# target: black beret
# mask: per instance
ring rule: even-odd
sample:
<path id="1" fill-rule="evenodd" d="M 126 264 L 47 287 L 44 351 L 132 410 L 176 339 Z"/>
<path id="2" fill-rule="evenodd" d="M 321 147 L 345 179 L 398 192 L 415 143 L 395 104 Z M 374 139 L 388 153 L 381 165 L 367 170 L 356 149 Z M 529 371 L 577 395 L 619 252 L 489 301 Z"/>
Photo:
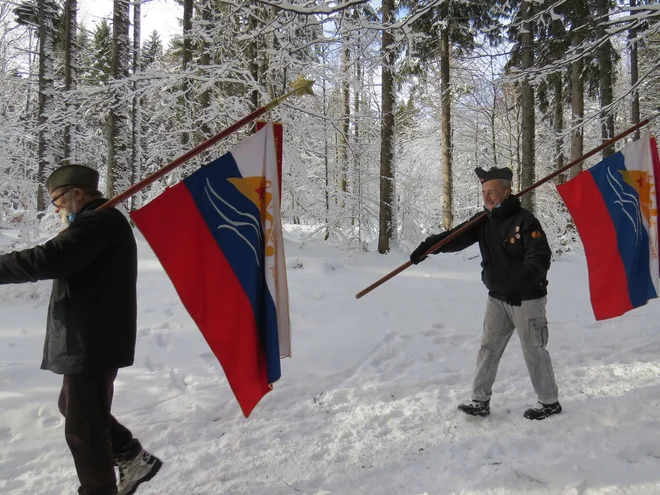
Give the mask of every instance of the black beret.
<path id="1" fill-rule="evenodd" d="M 511 181 L 513 176 L 513 173 L 511 169 L 507 167 L 500 168 L 494 167 L 487 171 L 479 167 L 474 170 L 479 179 L 481 183 L 496 179 L 505 179 Z"/>
<path id="2" fill-rule="evenodd" d="M 86 187 L 98 190 L 99 173 L 92 168 L 80 165 L 65 165 L 55 170 L 49 177 L 46 182 L 46 187 L 50 193 L 61 187 L 71 186 Z"/>

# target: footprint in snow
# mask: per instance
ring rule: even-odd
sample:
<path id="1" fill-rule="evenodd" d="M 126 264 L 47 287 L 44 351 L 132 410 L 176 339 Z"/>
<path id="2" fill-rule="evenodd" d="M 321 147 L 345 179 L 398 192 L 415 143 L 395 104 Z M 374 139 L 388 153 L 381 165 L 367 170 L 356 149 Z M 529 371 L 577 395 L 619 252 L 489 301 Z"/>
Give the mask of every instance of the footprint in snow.
<path id="1" fill-rule="evenodd" d="M 164 349 L 168 349 L 169 345 L 171 342 L 171 334 L 168 332 L 164 333 L 162 332 L 155 335 L 155 344 Z"/>
<path id="2" fill-rule="evenodd" d="M 54 416 L 47 416 L 49 417 L 45 417 L 41 418 L 40 422 L 43 428 L 51 428 L 59 426 L 61 422 L 61 418 Z"/>
<path id="3" fill-rule="evenodd" d="M 218 367 L 219 364 L 217 359 L 213 353 L 211 352 L 207 352 L 199 355 L 200 358 L 206 363 L 210 370 Z"/>
<path id="4" fill-rule="evenodd" d="M 138 337 L 145 337 L 151 334 L 152 329 L 149 327 L 144 327 L 146 328 L 141 328 L 138 332 Z"/>
<path id="5" fill-rule="evenodd" d="M 149 353 L 147 355 L 144 361 L 144 365 L 150 372 L 154 373 L 163 369 L 163 365 L 155 362 Z"/>
<path id="6" fill-rule="evenodd" d="M 177 389 L 183 392 L 185 392 L 187 388 L 186 377 L 184 374 L 179 371 L 172 368 L 170 371 L 170 378 L 169 387 L 172 389 Z"/>
<path id="7" fill-rule="evenodd" d="M 7 427 L 0 427 L 0 440 L 4 443 L 8 443 L 13 437 L 12 431 L 11 428 Z"/>
<path id="8" fill-rule="evenodd" d="M 39 421 L 42 427 L 47 428 L 51 428 L 57 426 L 61 423 L 62 417 L 58 415 L 53 414 L 54 410 L 54 406 L 50 405 L 39 407 L 38 413 Z"/>

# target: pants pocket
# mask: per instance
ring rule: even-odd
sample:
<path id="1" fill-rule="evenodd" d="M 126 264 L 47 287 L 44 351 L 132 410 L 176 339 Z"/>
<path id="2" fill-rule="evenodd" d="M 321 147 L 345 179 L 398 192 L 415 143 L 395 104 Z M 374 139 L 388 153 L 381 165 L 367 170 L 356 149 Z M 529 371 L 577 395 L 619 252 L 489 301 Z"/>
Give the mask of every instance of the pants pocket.
<path id="1" fill-rule="evenodd" d="M 540 347 L 545 348 L 547 344 L 548 340 L 548 329 L 547 320 L 545 316 L 529 319 L 529 325 L 530 339 L 532 343 L 536 343 L 540 344 Z"/>

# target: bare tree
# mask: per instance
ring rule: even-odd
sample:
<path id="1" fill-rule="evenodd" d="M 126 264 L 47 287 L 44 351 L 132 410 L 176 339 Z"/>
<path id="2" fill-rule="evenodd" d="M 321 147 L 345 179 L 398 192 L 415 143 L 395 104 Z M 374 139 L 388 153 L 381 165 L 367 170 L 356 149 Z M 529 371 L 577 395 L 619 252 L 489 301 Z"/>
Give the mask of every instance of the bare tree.
<path id="1" fill-rule="evenodd" d="M 575 53 L 575 59 L 571 65 L 571 111 L 572 115 L 571 122 L 572 131 L 571 136 L 571 161 L 575 160 L 583 155 L 584 137 L 583 121 L 584 117 L 584 59 L 580 54 L 580 48 L 585 38 L 584 33 L 584 27 L 587 21 L 588 12 L 586 0 L 573 0 L 573 5 L 571 17 L 572 31 L 571 37 L 572 47 Z M 571 178 L 575 177 L 581 170 L 581 164 L 570 169 L 569 174 Z"/>
<path id="2" fill-rule="evenodd" d="M 448 27 L 441 30 L 441 67 L 442 133 L 443 193 L 443 229 L 448 230 L 453 227 L 453 178 L 452 174 L 451 113 L 450 70 L 450 36 Z M 444 2 L 440 8 L 441 16 L 443 21 L 448 22 L 449 2 Z"/>
<path id="3" fill-rule="evenodd" d="M 394 113 L 396 98 L 396 90 L 394 80 L 394 67 L 396 55 L 393 34 L 387 29 L 382 32 L 382 46 L 381 50 L 382 62 L 381 132 L 380 171 L 379 240 L 378 245 L 378 252 L 384 254 L 390 251 L 390 243 L 394 236 L 395 229 L 394 216 Z M 383 0 L 382 7 L 383 23 L 386 27 L 394 22 L 394 0 Z"/>
<path id="4" fill-rule="evenodd" d="M 129 141 L 128 123 L 125 80 L 128 76 L 129 58 L 129 0 L 114 0 L 112 53 L 111 74 L 112 79 L 111 88 L 111 105 L 108 121 L 108 154 L 107 193 L 110 198 L 128 186 L 128 182 L 132 175 L 127 154 Z"/>
<path id="5" fill-rule="evenodd" d="M 520 85 L 522 112 L 521 145 L 522 149 L 521 178 L 521 190 L 533 184 L 535 180 L 535 102 L 534 89 L 530 82 L 529 77 L 526 73 Z M 521 15 L 522 31 L 520 35 L 522 49 L 521 58 L 523 71 L 532 68 L 534 61 L 533 45 L 534 29 L 531 21 L 532 13 L 532 0 L 521 0 Z M 532 193 L 523 196 L 521 201 L 523 206 L 528 209 L 533 210 L 534 200 Z"/>
<path id="6" fill-rule="evenodd" d="M 203 34 L 201 44 L 200 64 L 205 72 L 204 75 L 208 77 L 208 67 L 215 63 L 213 55 L 214 51 L 213 35 L 212 31 L 214 27 L 213 22 L 213 7 L 210 0 L 206 0 L 201 4 L 202 30 Z M 201 121 L 199 125 L 201 136 L 200 142 L 212 136 L 212 132 L 209 123 L 209 119 L 207 113 L 211 104 L 212 88 L 208 85 L 199 96 L 199 102 L 200 106 L 199 113 Z"/>
<path id="7" fill-rule="evenodd" d="M 65 35 L 64 42 L 65 46 L 64 55 L 65 59 L 64 64 L 64 89 L 70 95 L 71 91 L 75 89 L 77 82 L 78 59 L 77 54 L 77 0 L 66 0 L 65 9 Z M 73 150 L 72 141 L 73 137 L 72 130 L 72 125 L 67 118 L 67 122 L 64 128 L 63 145 L 63 164 L 67 164 L 71 163 Z"/>
<path id="8" fill-rule="evenodd" d="M 630 85 L 632 89 L 631 125 L 635 125 L 638 124 L 640 120 L 640 105 L 639 92 L 637 88 L 638 78 L 639 80 L 638 71 L 638 44 L 635 40 L 639 31 L 635 28 L 630 28 L 629 37 L 631 41 L 630 50 Z M 639 129 L 634 132 L 633 138 L 634 142 L 640 138 L 640 131 Z M 633 9 L 637 4 L 636 0 L 629 0 L 629 6 Z"/>
<path id="9" fill-rule="evenodd" d="M 599 88 L 601 115 L 601 137 L 603 143 L 614 137 L 614 114 L 611 106 L 613 102 L 613 65 L 612 61 L 613 49 L 611 41 L 605 30 L 609 18 L 610 0 L 596 0 L 597 26 L 597 33 L 599 44 L 597 51 L 597 56 L 599 72 Z M 615 150 L 614 144 L 602 150 L 602 157 L 605 158 L 614 154 Z"/>
<path id="10" fill-rule="evenodd" d="M 139 89 L 138 77 L 135 77 L 132 85 L 133 93 L 132 123 L 131 164 L 131 184 L 134 184 L 141 179 L 141 170 L 142 148 L 141 143 L 142 125 L 141 98 L 138 91 Z M 133 75 L 136 76 L 141 70 L 141 0 L 133 0 L 133 56 L 132 63 Z M 135 196 L 131 201 L 131 206 L 140 205 L 140 196 Z"/>
<path id="11" fill-rule="evenodd" d="M 54 107 L 53 45 L 54 33 L 53 19 L 57 11 L 57 5 L 51 0 L 46 0 L 38 2 L 39 35 L 39 58 L 38 109 L 38 146 L 37 150 L 38 166 L 37 180 L 38 184 L 37 209 L 41 211 L 45 211 L 47 203 L 43 186 L 46 177 L 53 169 L 55 165 L 55 155 L 53 147 L 53 136 L 50 122 Z"/>
<path id="12" fill-rule="evenodd" d="M 339 147 L 340 175 L 339 188 L 342 194 L 341 203 L 343 207 L 345 203 L 345 197 L 348 190 L 348 158 L 350 119 L 351 110 L 350 105 L 350 69 L 351 57 L 350 44 L 346 33 L 343 40 L 341 72 L 342 72 L 341 89 L 341 125 L 339 135 Z"/>
<path id="13" fill-rule="evenodd" d="M 192 61 L 192 29 L 193 7 L 193 0 L 183 0 L 183 22 L 182 20 L 183 33 L 182 68 L 184 73 L 182 87 L 182 94 L 180 102 L 184 114 L 188 116 L 189 110 L 188 98 L 190 97 L 191 84 L 190 86 L 190 75 L 189 73 Z M 181 143 L 185 148 L 190 141 L 189 133 L 184 131 L 181 136 Z"/>

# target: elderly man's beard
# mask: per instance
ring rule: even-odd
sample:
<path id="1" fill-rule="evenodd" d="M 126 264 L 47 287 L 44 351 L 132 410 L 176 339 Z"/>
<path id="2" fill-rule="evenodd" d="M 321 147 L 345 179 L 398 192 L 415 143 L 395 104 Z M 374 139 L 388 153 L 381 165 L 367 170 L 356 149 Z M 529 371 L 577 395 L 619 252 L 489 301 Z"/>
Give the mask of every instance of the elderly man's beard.
<path id="1" fill-rule="evenodd" d="M 59 214 L 61 218 L 63 225 L 68 227 L 70 223 L 69 218 L 69 213 L 67 209 L 62 208 L 59 210 Z"/>
<path id="2" fill-rule="evenodd" d="M 75 214 L 72 210 L 73 208 L 69 201 L 66 201 L 64 205 L 60 208 L 58 212 L 61 218 L 61 220 L 64 226 L 67 227 L 69 226 Z"/>

